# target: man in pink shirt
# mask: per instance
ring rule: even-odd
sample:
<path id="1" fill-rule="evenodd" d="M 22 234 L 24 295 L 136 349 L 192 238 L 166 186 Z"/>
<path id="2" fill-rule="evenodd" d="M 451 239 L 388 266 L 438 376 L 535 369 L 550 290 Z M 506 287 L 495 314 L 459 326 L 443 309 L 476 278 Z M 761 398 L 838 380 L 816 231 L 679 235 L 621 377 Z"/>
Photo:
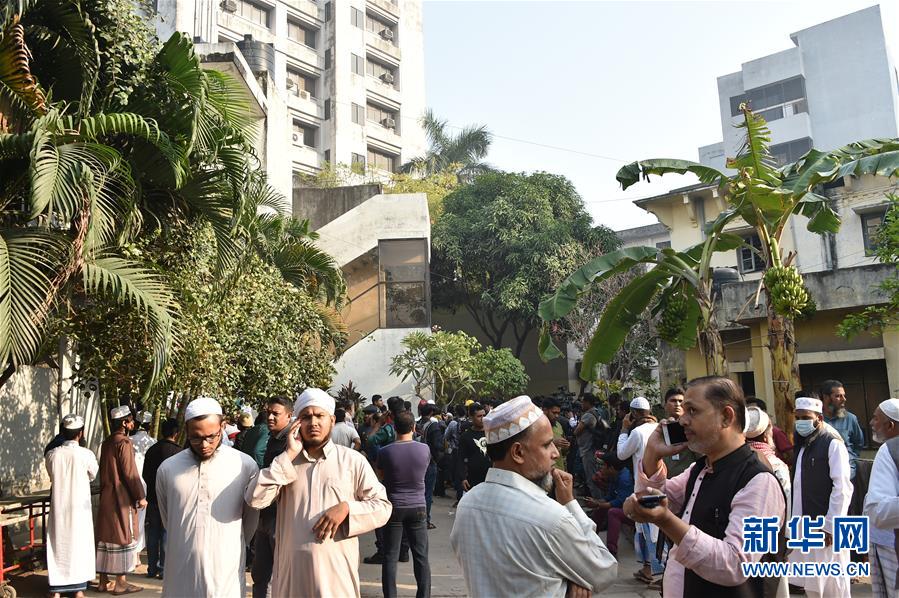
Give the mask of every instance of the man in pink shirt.
<path id="1" fill-rule="evenodd" d="M 654 523 L 673 541 L 663 581 L 664 598 L 678 598 L 689 596 L 744 597 L 763 598 L 766 584 L 785 585 L 785 579 L 746 578 L 742 572 L 741 563 L 761 560 L 763 555 L 746 553 L 743 549 L 743 520 L 747 517 L 779 517 L 782 530 L 785 516 L 785 499 L 779 483 L 769 468 L 762 464 L 743 436 L 745 400 L 741 390 L 728 378 L 710 376 L 693 380 L 687 385 L 683 415 L 679 420 L 686 432 L 687 443 L 666 445 L 660 426 L 649 438 L 635 482 L 636 494 L 625 502 L 624 511 L 633 521 Z M 667 480 L 663 458 L 687 449 L 704 455 L 680 475 Z M 659 506 L 648 508 L 641 507 L 635 497 L 659 492 L 666 495 Z"/>

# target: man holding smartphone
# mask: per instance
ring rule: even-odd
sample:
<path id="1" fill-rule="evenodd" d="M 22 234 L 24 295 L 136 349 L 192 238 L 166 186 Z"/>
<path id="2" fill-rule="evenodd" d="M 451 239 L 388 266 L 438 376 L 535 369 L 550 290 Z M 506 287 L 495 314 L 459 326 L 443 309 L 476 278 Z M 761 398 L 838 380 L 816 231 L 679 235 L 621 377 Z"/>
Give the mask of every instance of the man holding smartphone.
<path id="1" fill-rule="evenodd" d="M 674 387 L 665 392 L 664 407 L 667 419 L 662 422 L 668 429 L 669 436 L 665 440 L 671 440 L 669 444 L 681 443 L 687 441 L 683 434 L 683 428 L 678 422 L 684 411 L 683 405 L 685 398 L 683 389 L 679 387 Z M 664 462 L 667 469 L 669 479 L 675 477 L 687 469 L 699 456 L 686 447 L 682 452 L 665 457 Z"/>

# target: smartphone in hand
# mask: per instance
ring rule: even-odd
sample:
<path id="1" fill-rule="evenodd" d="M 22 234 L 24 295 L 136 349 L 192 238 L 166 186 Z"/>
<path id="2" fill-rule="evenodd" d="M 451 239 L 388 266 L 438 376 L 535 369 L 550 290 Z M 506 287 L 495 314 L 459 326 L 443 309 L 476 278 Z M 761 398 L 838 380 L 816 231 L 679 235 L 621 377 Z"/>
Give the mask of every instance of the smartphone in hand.
<path id="1" fill-rule="evenodd" d="M 665 494 L 651 494 L 636 498 L 639 505 L 645 508 L 653 508 L 661 505 L 663 499 L 667 498 Z"/>
<path id="2" fill-rule="evenodd" d="M 685 434 L 683 426 L 680 423 L 673 421 L 662 425 L 664 438 L 667 445 L 671 446 L 672 445 L 687 442 L 687 438 Z"/>

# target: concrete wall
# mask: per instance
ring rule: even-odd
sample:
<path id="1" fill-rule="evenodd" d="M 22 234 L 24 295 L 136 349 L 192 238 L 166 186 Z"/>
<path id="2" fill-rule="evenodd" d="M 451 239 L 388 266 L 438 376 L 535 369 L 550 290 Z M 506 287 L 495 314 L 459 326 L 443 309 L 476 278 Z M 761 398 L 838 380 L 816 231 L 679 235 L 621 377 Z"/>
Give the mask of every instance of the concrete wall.
<path id="1" fill-rule="evenodd" d="M 376 184 L 322 189 L 298 186 L 294 186 L 292 191 L 293 203 L 293 215 L 299 218 L 310 219 L 310 229 L 317 230 L 349 211 L 355 208 L 373 196 L 381 193 L 381 185 Z"/>
<path id="2" fill-rule="evenodd" d="M 347 382 L 352 381 L 357 391 L 369 399 L 374 394 L 380 394 L 385 397 L 396 395 L 412 400 L 415 394 L 413 382 L 411 378 L 403 382 L 400 377 L 389 374 L 391 360 L 394 356 L 403 352 L 402 341 L 408 334 L 414 331 L 429 333 L 430 329 L 379 329 L 351 347 L 334 363 L 337 373 L 332 382 L 331 390 L 336 393 Z"/>
<path id="3" fill-rule="evenodd" d="M 46 487 L 48 481 L 43 458 L 43 448 L 53 437 L 58 429 L 58 419 L 56 405 L 56 393 L 57 371 L 49 368 L 21 367 L 0 389 L 0 438 L 4 438 L 0 445 L 0 485 L 4 493 L 19 493 L 29 489 Z"/>

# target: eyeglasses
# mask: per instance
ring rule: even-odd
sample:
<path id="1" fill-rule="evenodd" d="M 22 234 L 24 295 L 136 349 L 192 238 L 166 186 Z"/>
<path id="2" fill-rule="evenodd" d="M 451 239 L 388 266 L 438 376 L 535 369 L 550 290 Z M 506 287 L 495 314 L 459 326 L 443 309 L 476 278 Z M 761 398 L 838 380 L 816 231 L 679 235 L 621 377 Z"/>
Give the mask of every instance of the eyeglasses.
<path id="1" fill-rule="evenodd" d="M 205 444 L 212 444 L 220 437 L 222 433 L 218 431 L 218 433 L 201 437 L 192 437 L 187 440 L 191 445 L 198 446 Z"/>

